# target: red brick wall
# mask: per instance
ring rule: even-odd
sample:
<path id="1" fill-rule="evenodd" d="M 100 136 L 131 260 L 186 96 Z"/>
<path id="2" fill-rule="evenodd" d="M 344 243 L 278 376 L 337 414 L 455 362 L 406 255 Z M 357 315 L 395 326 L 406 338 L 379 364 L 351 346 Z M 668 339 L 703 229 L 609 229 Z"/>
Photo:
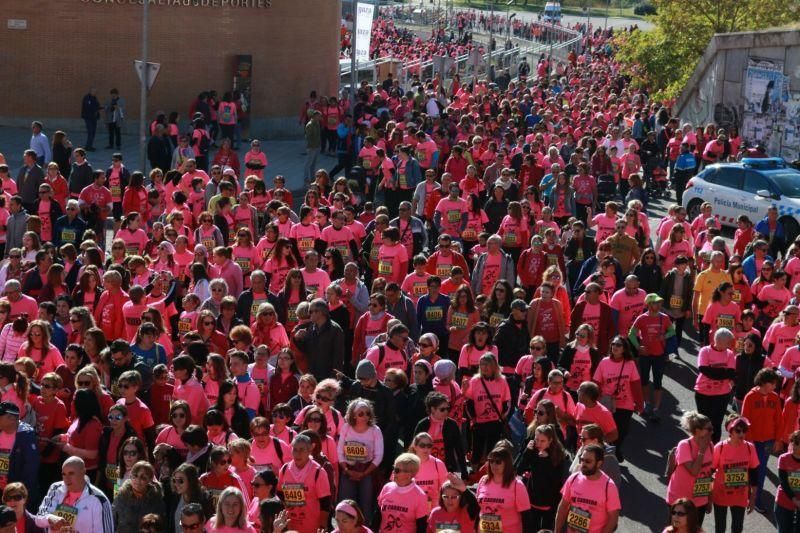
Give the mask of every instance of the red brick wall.
<path id="1" fill-rule="evenodd" d="M 148 116 L 156 110 L 178 111 L 185 120 L 190 102 L 200 90 L 215 89 L 220 93 L 231 89 L 235 55 L 251 54 L 253 58 L 253 117 L 271 119 L 295 116 L 311 89 L 315 89 L 324 94 L 335 94 L 338 86 L 338 45 L 340 2 L 336 0 L 271 0 L 271 7 L 240 7 L 244 4 L 264 3 L 268 0 L 177 0 L 180 4 L 197 2 L 202 5 L 175 6 L 176 0 L 150 0 L 149 13 L 149 61 L 161 63 L 161 70 L 149 97 Z M 79 118 L 81 98 L 90 86 L 95 86 L 102 104 L 112 87 L 117 87 L 126 101 L 128 118 L 139 118 L 139 81 L 132 64 L 141 55 L 141 0 L 2 0 L 0 17 L 0 117 Z M 7 19 L 27 19 L 27 30 L 7 29 Z"/>

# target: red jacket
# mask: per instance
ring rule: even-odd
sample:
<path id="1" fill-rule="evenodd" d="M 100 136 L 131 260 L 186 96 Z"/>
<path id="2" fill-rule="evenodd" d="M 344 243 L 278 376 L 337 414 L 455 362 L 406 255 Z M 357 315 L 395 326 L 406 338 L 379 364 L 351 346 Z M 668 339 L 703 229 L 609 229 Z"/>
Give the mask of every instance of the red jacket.
<path id="1" fill-rule="evenodd" d="M 604 302 L 599 301 L 600 309 L 599 330 L 595 332 L 595 337 L 597 341 L 597 347 L 601 354 L 607 354 L 609 350 L 610 341 L 617 333 L 611 307 Z M 575 333 L 578 326 L 584 323 L 583 318 L 583 312 L 587 303 L 585 300 L 576 304 L 572 311 L 570 323 L 570 338 L 574 338 Z"/>
<path id="2" fill-rule="evenodd" d="M 530 248 L 526 248 L 521 254 L 516 266 L 516 271 L 523 287 L 537 287 L 541 284 L 544 271 L 548 266 L 545 252 L 536 253 Z"/>

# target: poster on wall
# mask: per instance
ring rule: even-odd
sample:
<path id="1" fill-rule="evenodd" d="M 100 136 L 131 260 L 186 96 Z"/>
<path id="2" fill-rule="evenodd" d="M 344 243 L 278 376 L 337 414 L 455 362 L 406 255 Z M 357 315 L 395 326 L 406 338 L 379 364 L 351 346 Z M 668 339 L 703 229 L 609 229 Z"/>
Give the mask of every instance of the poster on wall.
<path id="1" fill-rule="evenodd" d="M 783 62 L 778 60 L 762 59 L 750 57 L 748 61 L 748 65 L 745 76 L 744 89 L 745 93 L 744 102 L 744 113 L 771 114 L 779 113 L 782 109 L 784 98 L 784 85 L 785 77 L 783 73 Z"/>

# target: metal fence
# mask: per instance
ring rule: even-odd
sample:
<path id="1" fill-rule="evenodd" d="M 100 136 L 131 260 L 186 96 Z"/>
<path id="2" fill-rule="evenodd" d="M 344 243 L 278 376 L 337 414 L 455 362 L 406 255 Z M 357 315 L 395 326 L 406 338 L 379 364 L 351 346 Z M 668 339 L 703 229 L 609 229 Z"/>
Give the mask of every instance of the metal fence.
<path id="1" fill-rule="evenodd" d="M 496 73 L 501 69 L 508 69 L 512 78 L 517 78 L 517 68 L 522 58 L 526 57 L 532 66 L 536 64 L 539 56 L 543 54 L 565 59 L 569 50 L 578 47 L 583 37 L 577 30 L 547 23 L 535 23 L 542 26 L 549 34 L 548 41 L 531 40 L 497 33 L 492 35 L 477 28 L 472 28 L 473 40 L 485 44 L 487 49 L 491 37 L 507 40 L 507 48 L 499 49 L 482 55 L 474 54 L 465 54 L 455 58 L 434 58 L 426 60 L 417 59 L 408 61 L 393 57 L 385 57 L 356 64 L 359 82 L 367 80 L 374 84 L 391 72 L 404 88 L 408 87 L 410 80 L 416 75 L 422 80 L 433 77 L 439 72 L 443 80 L 451 80 L 457 75 L 463 79 L 475 76 L 480 78 L 489 76 L 492 68 Z M 418 13 L 421 19 L 407 18 L 395 18 L 395 25 L 419 29 L 433 29 L 421 22 L 423 13 Z M 340 87 L 350 86 L 351 60 L 343 60 L 340 65 Z M 431 18 L 429 22 L 435 22 L 437 18 Z"/>

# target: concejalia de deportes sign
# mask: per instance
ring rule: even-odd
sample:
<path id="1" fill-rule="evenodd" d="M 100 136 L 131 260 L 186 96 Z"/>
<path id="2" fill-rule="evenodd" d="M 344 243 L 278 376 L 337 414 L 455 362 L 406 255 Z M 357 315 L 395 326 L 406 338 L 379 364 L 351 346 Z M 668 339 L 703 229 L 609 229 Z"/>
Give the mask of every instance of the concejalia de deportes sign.
<path id="1" fill-rule="evenodd" d="M 267 8 L 271 7 L 272 0 L 80 0 L 83 4 L 102 5 L 142 5 L 146 2 L 153 6 L 174 7 L 195 7 L 218 8 Z"/>

